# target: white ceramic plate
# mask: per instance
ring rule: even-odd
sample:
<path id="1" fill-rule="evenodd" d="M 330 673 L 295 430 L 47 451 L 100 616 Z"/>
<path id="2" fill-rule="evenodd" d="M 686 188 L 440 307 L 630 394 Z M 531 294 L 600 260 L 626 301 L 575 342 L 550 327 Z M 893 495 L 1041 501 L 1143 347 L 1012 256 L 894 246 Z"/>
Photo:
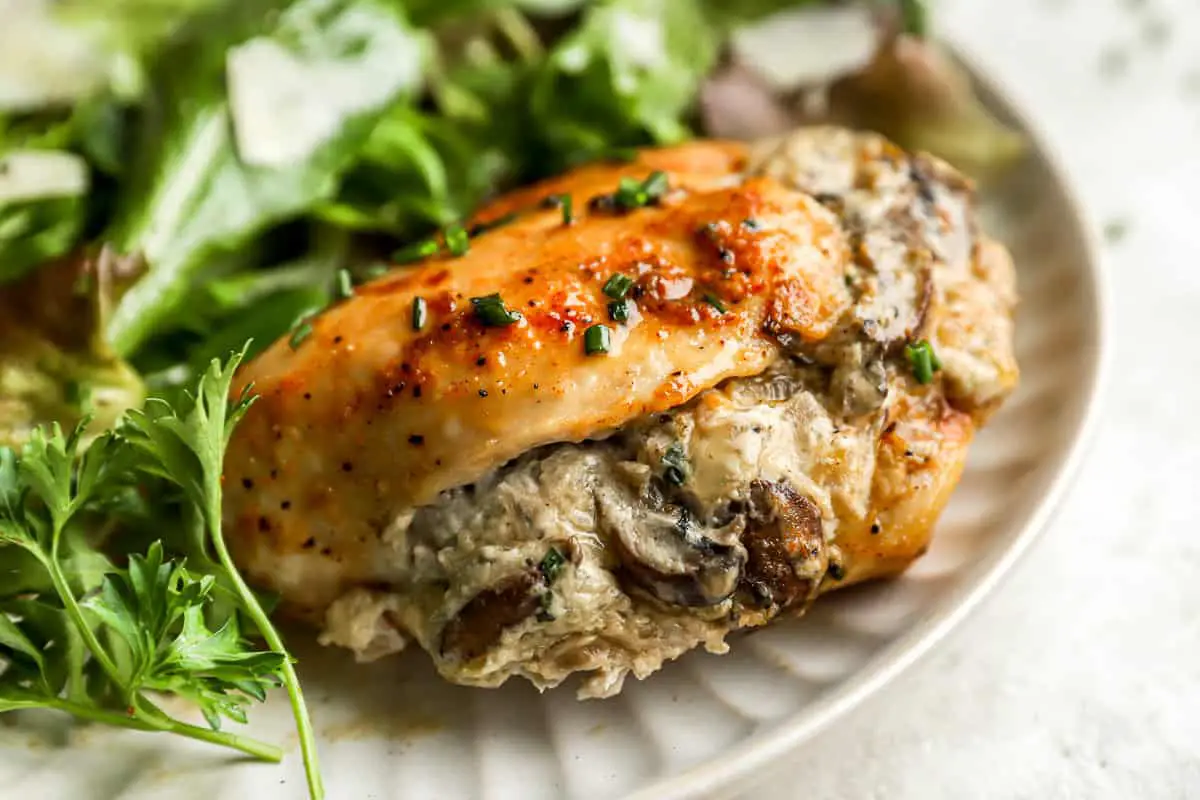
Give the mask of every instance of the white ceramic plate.
<path id="1" fill-rule="evenodd" d="M 995 583 L 1044 526 L 1068 484 L 1091 425 L 1102 360 L 1100 283 L 1091 239 L 1049 157 L 1036 146 L 1025 165 L 985 192 L 985 226 L 1011 246 L 1019 267 L 1022 298 L 1017 340 L 1024 379 L 1020 390 L 976 442 L 967 472 L 938 528 L 930 553 L 901 579 L 824 598 L 805 619 L 732 639 L 732 652 L 723 658 L 694 652 L 645 682 L 630 681 L 618 699 L 578 703 L 569 688 L 541 695 L 516 680 L 498 691 L 472 690 L 442 684 L 419 654 L 358 667 L 344 653 L 298 644 L 302 675 L 322 744 L 323 767 L 330 798 L 437 798 L 441 800 L 529 800 L 564 797 L 586 800 L 627 797 L 645 800 L 731 794 L 781 761 L 787 753 L 895 676 L 945 634 Z M 283 766 L 234 761 L 215 749 L 170 737 L 73 727 L 60 717 L 6 715 L 0 728 L 0 783 L 5 797 L 48 799 L 304 797 L 304 784 L 286 705 L 281 697 L 254 712 L 253 733 L 291 748 Z M 993 91 L 985 92 L 998 112 L 1020 125 L 1020 118 Z"/>

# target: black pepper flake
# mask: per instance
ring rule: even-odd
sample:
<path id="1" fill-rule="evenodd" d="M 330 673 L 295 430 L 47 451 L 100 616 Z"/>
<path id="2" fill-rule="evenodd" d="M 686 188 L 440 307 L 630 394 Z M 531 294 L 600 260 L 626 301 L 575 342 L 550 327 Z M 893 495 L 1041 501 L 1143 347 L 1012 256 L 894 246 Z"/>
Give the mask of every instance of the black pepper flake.
<path id="1" fill-rule="evenodd" d="M 283 500 L 280 505 L 281 510 L 285 511 L 290 509 L 292 504 L 290 500 Z"/>
<path id="2" fill-rule="evenodd" d="M 574 323 L 568 320 L 564 322 L 560 327 L 560 331 L 566 333 L 571 333 L 574 329 Z"/>
<path id="3" fill-rule="evenodd" d="M 344 338 L 340 335 L 336 335 L 338 336 L 335 336 L 333 340 L 332 340 L 335 345 L 342 343 L 343 339 Z"/>
<path id="4" fill-rule="evenodd" d="M 828 567 L 828 574 L 833 580 L 840 581 L 844 579 L 845 575 L 845 571 L 841 564 L 834 563 L 830 563 Z"/>
<path id="5" fill-rule="evenodd" d="M 486 356 L 481 356 L 476 359 L 476 366 L 485 366 L 487 362 Z"/>
<path id="6" fill-rule="evenodd" d="M 525 276 L 523 279 L 523 283 L 527 285 L 533 284 L 534 280 L 535 279 L 531 276 Z"/>
<path id="7" fill-rule="evenodd" d="M 303 399 L 307 401 L 312 399 L 312 395 L 311 392 L 305 392 L 303 395 Z"/>
<path id="8" fill-rule="evenodd" d="M 423 445 L 425 440 L 423 435 L 413 434 L 408 437 L 408 442 L 415 446 L 419 446 Z"/>
<path id="9" fill-rule="evenodd" d="M 303 542 L 302 547 L 304 549 L 311 549 L 316 545 L 315 538 L 311 536 Z"/>
<path id="10" fill-rule="evenodd" d="M 270 522 L 268 518 L 264 516 L 260 516 L 258 519 L 258 530 L 261 532 L 269 532 L 271 528 Z"/>
<path id="11" fill-rule="evenodd" d="M 243 478 L 241 482 L 244 489 L 249 490 L 254 487 L 254 483 L 252 479 L 248 478 Z"/>
<path id="12" fill-rule="evenodd" d="M 735 260 L 734 253 L 728 249 L 723 247 L 718 249 L 718 254 L 721 261 L 728 265 L 734 264 Z"/>
<path id="13" fill-rule="evenodd" d="M 353 464 L 350 462 L 344 462 L 340 465 L 343 472 L 351 472 L 353 469 Z"/>
<path id="14" fill-rule="evenodd" d="M 332 549 L 329 545 L 321 549 L 320 553 L 324 556 L 330 556 L 332 553 Z"/>
<path id="15" fill-rule="evenodd" d="M 751 218 L 747 218 L 742 221 L 742 226 L 749 230 L 754 231 L 761 230 L 762 227 L 758 220 Z"/>
<path id="16" fill-rule="evenodd" d="M 487 398 L 488 394 L 487 390 L 481 389 L 477 392 L 481 398 Z"/>
<path id="17" fill-rule="evenodd" d="M 881 527 L 879 523 L 875 521 L 870 527 L 870 533 L 873 535 L 878 535 L 881 531 Z"/>

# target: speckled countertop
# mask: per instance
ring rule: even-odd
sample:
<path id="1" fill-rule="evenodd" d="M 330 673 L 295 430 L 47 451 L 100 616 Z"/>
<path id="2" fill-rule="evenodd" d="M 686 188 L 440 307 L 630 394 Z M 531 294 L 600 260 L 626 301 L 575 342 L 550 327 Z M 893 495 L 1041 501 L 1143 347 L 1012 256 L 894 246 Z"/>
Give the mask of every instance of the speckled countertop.
<path id="1" fill-rule="evenodd" d="M 1170 800 L 1200 797 L 1200 427 L 1192 417 L 1200 384 L 1200 350 L 1194 336 L 1200 287 L 1200 2 L 1186 0 L 944 0 L 939 8 L 942 31 L 999 81 L 1059 156 L 1095 225 L 1101 229 L 1111 300 L 1113 365 L 1097 440 L 1064 508 L 1040 542 L 980 610 L 921 663 L 795 754 L 790 785 L 755 792 L 754 798 L 822 800 L 1033 800 Z"/>

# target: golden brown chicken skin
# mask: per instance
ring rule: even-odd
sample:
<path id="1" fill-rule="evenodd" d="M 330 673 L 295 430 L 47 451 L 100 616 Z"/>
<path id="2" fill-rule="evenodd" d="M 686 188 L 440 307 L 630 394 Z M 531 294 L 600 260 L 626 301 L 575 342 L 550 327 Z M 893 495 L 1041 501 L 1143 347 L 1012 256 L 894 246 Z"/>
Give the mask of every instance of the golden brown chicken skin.
<path id="1" fill-rule="evenodd" d="M 801 611 L 824 589 L 900 571 L 920 554 L 958 476 L 974 429 L 1011 389 L 1017 374 L 1011 355 L 1012 270 L 1003 251 L 975 231 L 968 185 L 944 164 L 905 154 L 879 138 L 815 128 L 755 146 L 708 142 L 645 152 L 634 163 L 594 165 L 508 195 L 480 212 L 468 250 L 397 268 L 318 317 L 302 343 L 277 342 L 241 373 L 261 397 L 238 429 L 228 454 L 226 520 L 235 554 L 252 579 L 281 593 L 289 609 L 324 626 L 323 638 L 372 658 L 416 640 L 448 679 L 494 686 L 515 673 L 550 687 L 577 670 L 590 673 L 584 695 L 612 695 L 628 673 L 641 678 L 693 646 L 721 652 L 726 633 Z M 926 384 L 914 377 L 905 347 L 929 339 L 943 368 Z"/>

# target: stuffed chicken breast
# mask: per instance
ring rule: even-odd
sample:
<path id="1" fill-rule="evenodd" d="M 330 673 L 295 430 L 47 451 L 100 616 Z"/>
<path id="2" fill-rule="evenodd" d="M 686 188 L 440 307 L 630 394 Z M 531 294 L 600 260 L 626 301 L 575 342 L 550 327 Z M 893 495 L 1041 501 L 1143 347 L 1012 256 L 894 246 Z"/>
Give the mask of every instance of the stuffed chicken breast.
<path id="1" fill-rule="evenodd" d="M 903 152 L 878 136 L 814 127 L 757 144 L 701 143 L 643 152 L 633 163 L 593 165 L 503 197 L 479 214 L 470 240 L 452 235 L 421 262 L 395 269 L 316 318 L 306 339 L 278 342 L 241 371 L 261 397 L 235 433 L 226 464 L 226 526 L 239 562 L 253 580 L 280 593 L 289 609 L 323 627 L 322 638 L 371 659 L 417 643 L 450 681 L 492 687 L 517 674 L 545 688 L 581 671 L 583 696 L 614 695 L 630 672 L 641 679 L 693 647 L 722 652 L 728 633 L 801 612 L 823 591 L 900 572 L 925 550 L 934 522 L 958 479 L 973 432 L 1011 391 L 1018 377 L 1012 349 L 1013 271 L 1005 251 L 978 231 L 969 183 L 943 162 Z"/>

